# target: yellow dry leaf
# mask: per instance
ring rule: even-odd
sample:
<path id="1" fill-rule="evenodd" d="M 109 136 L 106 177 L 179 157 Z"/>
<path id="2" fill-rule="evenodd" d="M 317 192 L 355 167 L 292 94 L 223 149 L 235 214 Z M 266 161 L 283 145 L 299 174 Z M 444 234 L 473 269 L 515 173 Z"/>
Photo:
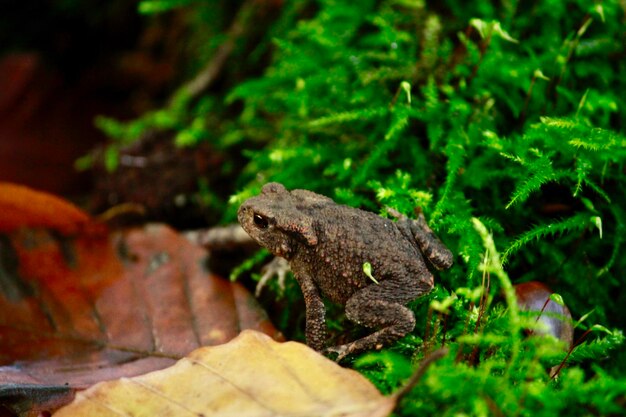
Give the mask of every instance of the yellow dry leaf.
<path id="1" fill-rule="evenodd" d="M 158 416 L 178 417 L 221 416 L 323 416 L 366 417 L 389 416 L 395 404 L 395 397 L 383 397 L 370 382 L 357 372 L 343 368 L 302 344 L 294 342 L 278 343 L 263 333 L 247 330 L 227 344 L 197 349 L 171 367 L 137 377 L 99 383 L 87 390 L 77 394 L 74 402 L 55 412 L 54 417 L 109 416 L 153 417 Z"/>

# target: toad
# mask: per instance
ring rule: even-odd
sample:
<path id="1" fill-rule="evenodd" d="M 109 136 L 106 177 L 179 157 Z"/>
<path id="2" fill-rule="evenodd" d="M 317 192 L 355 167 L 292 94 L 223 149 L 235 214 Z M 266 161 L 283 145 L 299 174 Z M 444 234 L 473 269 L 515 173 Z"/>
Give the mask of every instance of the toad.
<path id="1" fill-rule="evenodd" d="M 254 240 L 274 254 L 287 260 L 303 293 L 306 310 L 306 339 L 309 346 L 318 351 L 324 350 L 326 333 L 324 297 L 343 306 L 348 320 L 377 330 L 369 335 L 346 344 L 325 349 L 338 354 L 337 361 L 349 354 L 380 348 L 397 340 L 413 330 L 416 322 L 414 314 L 405 304 L 431 291 L 435 282 L 426 264 L 424 257 L 437 269 L 447 269 L 452 265 L 453 255 L 429 228 L 420 211 L 416 221 L 390 211 L 397 221 L 382 217 L 376 214 L 336 203 L 328 197 L 303 189 L 289 191 L 280 183 L 265 184 L 260 195 L 247 199 L 238 209 L 238 220 L 243 228 Z"/>

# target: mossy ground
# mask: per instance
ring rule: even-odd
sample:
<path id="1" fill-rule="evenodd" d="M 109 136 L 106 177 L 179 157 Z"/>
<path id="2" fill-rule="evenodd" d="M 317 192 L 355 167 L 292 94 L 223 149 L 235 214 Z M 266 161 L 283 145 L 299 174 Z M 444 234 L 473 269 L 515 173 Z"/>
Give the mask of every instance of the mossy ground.
<path id="1" fill-rule="evenodd" d="M 220 86 L 191 99 L 183 87 L 171 105 L 125 126 L 106 120 L 101 125 L 121 138 L 153 127 L 174 129 L 180 147 L 207 141 L 234 160 L 244 151 L 244 164 L 224 166 L 239 188 L 229 202 L 222 201 L 225 222 L 232 221 L 239 202 L 257 192 L 265 181 L 280 181 L 290 188 L 307 188 L 333 197 L 338 202 L 380 212 L 388 205 L 410 216 L 416 206 L 422 208 L 432 226 L 457 256 L 453 269 L 439 274 L 436 290 L 413 305 L 420 323 L 413 334 L 387 350 L 362 356 L 349 363 L 372 379 L 384 392 L 396 389 L 427 352 L 445 343 L 451 354 L 437 363 L 398 408 L 397 415 L 624 415 L 626 404 L 626 356 L 623 345 L 626 257 L 622 257 L 626 219 L 626 124 L 626 5 L 619 1 L 435 2 L 405 0 L 293 0 L 284 2 L 255 41 L 239 36 L 227 70 L 240 69 L 239 77 L 227 76 Z M 510 285 L 533 280 L 544 282 L 563 298 L 577 323 L 575 338 L 579 343 L 556 379 L 551 379 L 546 370 L 564 360 L 565 350 L 551 337 L 523 337 L 523 329 L 533 326 L 534 319 L 517 310 Z M 223 4 L 144 0 L 142 10 L 188 7 L 191 27 L 201 36 L 210 31 L 209 8 L 226 9 Z M 197 56 L 210 56 L 217 43 L 207 43 Z M 287 300 L 299 297 L 297 286 L 289 286 Z M 241 70 L 245 63 L 255 70 Z"/>

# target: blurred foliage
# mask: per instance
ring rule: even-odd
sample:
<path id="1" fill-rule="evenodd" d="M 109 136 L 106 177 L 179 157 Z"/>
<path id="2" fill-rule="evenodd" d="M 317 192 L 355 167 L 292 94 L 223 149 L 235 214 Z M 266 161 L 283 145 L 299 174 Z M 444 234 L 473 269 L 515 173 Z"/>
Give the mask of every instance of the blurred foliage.
<path id="1" fill-rule="evenodd" d="M 262 33 L 240 35 L 224 72 L 239 68 L 238 76 L 224 75 L 221 83 L 190 100 L 183 86 L 171 104 L 127 125 L 105 120 L 106 129 L 123 140 L 139 136 L 143 130 L 165 127 L 177 131 L 176 140 L 183 147 L 207 141 L 239 164 L 227 167 L 239 187 L 223 220 L 232 222 L 238 203 L 259 191 L 261 185 L 270 180 L 323 193 L 341 203 L 381 212 L 386 205 L 409 215 L 420 206 L 432 226 L 457 256 L 454 268 L 439 274 L 437 289 L 413 304 L 419 323 L 415 332 L 388 349 L 354 358 L 353 365 L 387 392 L 397 388 L 408 375 L 404 369 L 444 342 L 452 352 L 434 366 L 400 405 L 397 415 L 623 415 L 626 405 L 626 357 L 623 346 L 624 313 L 626 257 L 622 257 L 626 217 L 626 124 L 626 5 L 616 0 L 469 2 L 450 0 L 435 3 L 422 0 L 285 0 Z M 518 311 L 510 284 L 534 280 L 544 282 L 562 296 L 576 320 L 583 317 L 575 335 L 579 343 L 570 356 L 553 337 L 522 337 L 522 330 L 534 327 L 534 320 Z M 207 10 L 218 7 L 212 2 L 145 0 L 138 7 L 147 14 L 183 7 L 196 14 L 190 33 L 197 33 L 199 67 L 228 35 L 199 43 L 214 22 Z M 552 380 L 547 370 L 567 358 L 569 364 Z M 258 8 L 280 2 L 252 2 Z"/>

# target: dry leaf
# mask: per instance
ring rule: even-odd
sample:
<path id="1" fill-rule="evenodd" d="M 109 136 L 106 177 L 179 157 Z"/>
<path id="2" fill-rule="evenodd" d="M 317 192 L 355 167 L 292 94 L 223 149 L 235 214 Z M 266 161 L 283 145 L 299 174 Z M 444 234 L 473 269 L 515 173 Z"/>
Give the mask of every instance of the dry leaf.
<path id="1" fill-rule="evenodd" d="M 166 226 L 154 225 L 109 234 L 95 222 L 87 215 L 68 203 L 48 194 L 16 188 L 12 194 L 16 200 L 0 193 L 0 206 L 3 216 L 17 220 L 0 231 L 0 416 L 4 408 L 23 415 L 36 415 L 40 411 L 51 411 L 71 401 L 76 390 L 87 388 L 97 382 L 142 374 L 169 366 L 198 347 L 225 343 L 247 327 L 277 335 L 275 330 L 251 295 L 241 286 L 215 276 L 205 269 L 208 253 Z M 20 215 L 29 200 L 31 205 L 26 216 Z M 44 219 L 42 223 L 33 223 L 36 218 Z M 0 190 L 8 191 L 3 183 Z"/>
<path id="2" fill-rule="evenodd" d="M 278 343 L 264 334 L 253 331 L 245 331 L 225 345 L 197 349 L 170 368 L 136 377 L 100 383 L 85 391 L 78 393 L 74 402 L 55 413 L 54 417 L 155 416 L 184 417 L 191 416 L 319 416 L 372 417 L 389 415 L 395 404 L 395 397 L 383 397 L 370 382 L 355 371 L 342 368 L 304 345 L 296 342 Z"/>
<path id="3" fill-rule="evenodd" d="M 519 307 L 523 310 L 537 313 L 537 321 L 541 322 L 545 327 L 545 329 L 535 331 L 540 334 L 549 334 L 565 342 L 568 347 L 572 346 L 574 333 L 573 322 L 571 314 L 567 306 L 562 303 L 558 303 L 551 298 L 555 294 L 548 286 L 543 283 L 535 281 L 528 282 L 514 285 L 516 296 Z"/>
<path id="4" fill-rule="evenodd" d="M 11 232 L 21 228 L 43 228 L 52 229 L 66 235 L 76 233 L 92 222 L 89 216 L 72 204 L 53 195 L 36 191 L 24 186 L 4 182 L 0 182 L 0 222 L 0 232 Z"/>

